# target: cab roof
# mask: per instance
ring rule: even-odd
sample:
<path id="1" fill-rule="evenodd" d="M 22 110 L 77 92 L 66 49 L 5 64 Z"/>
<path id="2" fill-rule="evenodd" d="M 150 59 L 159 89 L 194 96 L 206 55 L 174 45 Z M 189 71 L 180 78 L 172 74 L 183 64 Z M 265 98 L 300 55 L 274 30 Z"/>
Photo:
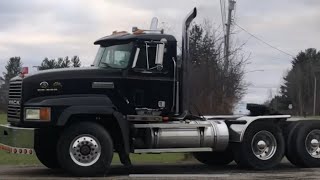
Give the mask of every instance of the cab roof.
<path id="1" fill-rule="evenodd" d="M 163 38 L 167 39 L 168 42 L 176 42 L 176 40 L 174 36 L 166 34 L 158 34 L 154 33 L 140 34 L 120 33 L 122 34 L 115 34 L 103 37 L 95 41 L 94 44 L 97 45 L 105 44 L 114 43 L 121 41 L 130 41 L 141 40 L 146 41 L 150 40 L 159 41 Z"/>

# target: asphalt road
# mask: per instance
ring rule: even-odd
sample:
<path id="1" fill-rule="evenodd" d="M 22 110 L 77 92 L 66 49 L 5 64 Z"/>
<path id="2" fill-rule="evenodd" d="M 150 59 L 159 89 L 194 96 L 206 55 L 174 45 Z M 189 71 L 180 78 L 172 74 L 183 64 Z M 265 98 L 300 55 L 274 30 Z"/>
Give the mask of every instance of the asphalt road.
<path id="1" fill-rule="evenodd" d="M 286 162 L 282 163 L 275 169 L 267 171 L 250 171 L 237 169 L 236 165 L 231 165 L 224 167 L 215 168 L 206 166 L 195 162 L 191 163 L 177 164 L 168 164 L 146 165 L 136 165 L 131 169 L 130 174 L 123 166 L 113 166 L 107 177 L 89 178 L 79 178 L 82 179 L 229 179 L 233 180 L 250 179 L 272 180 L 277 179 L 287 180 L 296 179 L 320 179 L 320 169 L 305 169 L 297 168 Z M 34 167 L 0 166 L 0 179 L 80 179 L 78 178 L 74 178 L 60 170 L 51 170 L 41 166 Z"/>

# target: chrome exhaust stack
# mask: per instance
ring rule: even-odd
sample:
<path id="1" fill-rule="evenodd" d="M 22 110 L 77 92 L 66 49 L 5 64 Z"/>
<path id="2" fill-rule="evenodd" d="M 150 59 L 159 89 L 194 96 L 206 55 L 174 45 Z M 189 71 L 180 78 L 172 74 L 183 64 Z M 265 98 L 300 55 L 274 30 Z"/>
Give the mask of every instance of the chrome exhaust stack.
<path id="1" fill-rule="evenodd" d="M 189 111 L 189 106 L 190 102 L 189 97 L 190 97 L 189 92 L 189 87 L 190 89 L 189 82 L 189 64 L 190 60 L 189 53 L 189 28 L 193 20 L 196 18 L 197 14 L 197 10 L 195 7 L 187 16 L 185 20 L 183 25 L 182 42 L 182 55 L 181 72 L 180 70 L 181 75 L 179 79 L 180 82 L 181 80 L 180 95 L 180 102 L 176 102 L 181 104 L 180 105 L 180 113 L 182 113 L 185 111 Z M 177 94 L 179 93 L 178 91 Z"/>

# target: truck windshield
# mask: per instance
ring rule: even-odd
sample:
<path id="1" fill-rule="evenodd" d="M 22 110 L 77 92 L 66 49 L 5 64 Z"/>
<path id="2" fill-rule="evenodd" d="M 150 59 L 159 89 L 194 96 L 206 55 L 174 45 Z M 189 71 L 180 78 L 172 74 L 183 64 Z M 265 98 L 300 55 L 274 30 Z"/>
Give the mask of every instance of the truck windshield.
<path id="1" fill-rule="evenodd" d="M 95 66 L 107 68 L 125 69 L 128 65 L 131 56 L 131 52 L 133 49 L 133 43 L 129 43 L 127 44 L 120 44 L 103 47 L 103 46 L 100 47 L 97 54 L 94 62 Z"/>

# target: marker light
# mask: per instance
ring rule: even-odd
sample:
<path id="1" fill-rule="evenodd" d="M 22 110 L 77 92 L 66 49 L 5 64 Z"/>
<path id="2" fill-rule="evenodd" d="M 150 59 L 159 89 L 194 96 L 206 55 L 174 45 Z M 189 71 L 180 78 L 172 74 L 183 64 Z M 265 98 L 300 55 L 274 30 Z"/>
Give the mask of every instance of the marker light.
<path id="1" fill-rule="evenodd" d="M 40 108 L 40 120 L 46 121 L 50 121 L 51 117 L 50 118 L 51 114 L 51 109 L 49 108 Z"/>

